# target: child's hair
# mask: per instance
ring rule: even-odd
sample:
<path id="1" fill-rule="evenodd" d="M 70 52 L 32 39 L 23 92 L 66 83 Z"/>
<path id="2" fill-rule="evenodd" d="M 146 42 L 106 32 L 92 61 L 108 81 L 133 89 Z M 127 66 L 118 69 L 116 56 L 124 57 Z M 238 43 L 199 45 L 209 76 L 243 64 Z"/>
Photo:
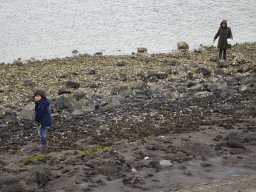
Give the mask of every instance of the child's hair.
<path id="1" fill-rule="evenodd" d="M 38 89 L 34 91 L 34 96 L 39 95 L 43 98 L 46 98 L 46 94 L 44 90 Z"/>

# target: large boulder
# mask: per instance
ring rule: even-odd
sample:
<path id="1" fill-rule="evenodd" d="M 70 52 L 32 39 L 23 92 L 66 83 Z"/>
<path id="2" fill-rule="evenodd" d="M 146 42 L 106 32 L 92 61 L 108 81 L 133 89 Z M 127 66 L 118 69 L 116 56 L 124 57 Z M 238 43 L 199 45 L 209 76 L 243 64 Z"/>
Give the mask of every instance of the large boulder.
<path id="1" fill-rule="evenodd" d="M 75 80 L 70 80 L 66 82 L 66 87 L 71 88 L 79 88 L 80 86 L 80 82 L 79 82 Z"/>
<path id="2" fill-rule="evenodd" d="M 198 69 L 197 67 L 196 73 L 201 73 L 205 76 L 203 77 L 207 77 L 211 76 L 211 70 L 207 68 L 203 67 L 199 67 Z"/>
<path id="3" fill-rule="evenodd" d="M 189 46 L 186 42 L 182 41 L 180 42 L 178 42 L 177 45 L 178 49 L 189 49 Z"/>
<path id="4" fill-rule="evenodd" d="M 69 109 L 72 105 L 68 98 L 63 96 L 62 96 L 58 98 L 55 105 L 58 107 L 56 108 L 63 109 Z"/>
<path id="5" fill-rule="evenodd" d="M 18 119 L 20 119 L 33 120 L 33 116 L 35 112 L 35 104 L 27 104 L 18 115 Z"/>

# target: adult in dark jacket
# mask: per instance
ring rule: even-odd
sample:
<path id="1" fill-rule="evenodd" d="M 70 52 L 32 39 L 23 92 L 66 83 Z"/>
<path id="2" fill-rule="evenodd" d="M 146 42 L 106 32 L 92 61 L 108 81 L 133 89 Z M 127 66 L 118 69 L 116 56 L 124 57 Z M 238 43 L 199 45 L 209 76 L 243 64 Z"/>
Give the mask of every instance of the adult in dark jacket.
<path id="1" fill-rule="evenodd" d="M 36 101 L 35 110 L 36 114 L 35 117 L 35 121 L 38 122 L 38 132 L 40 137 L 42 141 L 42 144 L 38 147 L 46 147 L 47 145 L 46 128 L 52 126 L 52 121 L 50 107 L 49 109 L 50 102 L 46 97 L 45 92 L 42 90 L 36 90 L 34 94 Z"/>
<path id="2" fill-rule="evenodd" d="M 232 32 L 231 33 L 231 28 L 227 27 L 227 21 L 225 20 L 224 19 L 221 23 L 217 33 L 216 34 L 214 38 L 214 43 L 215 41 L 219 36 L 218 44 L 219 52 L 219 58 L 220 60 L 222 55 L 222 51 L 224 52 L 223 54 L 223 58 L 226 62 L 226 51 L 228 47 L 229 49 L 229 46 L 227 42 L 227 39 L 231 38 L 232 39 L 233 39 Z"/>

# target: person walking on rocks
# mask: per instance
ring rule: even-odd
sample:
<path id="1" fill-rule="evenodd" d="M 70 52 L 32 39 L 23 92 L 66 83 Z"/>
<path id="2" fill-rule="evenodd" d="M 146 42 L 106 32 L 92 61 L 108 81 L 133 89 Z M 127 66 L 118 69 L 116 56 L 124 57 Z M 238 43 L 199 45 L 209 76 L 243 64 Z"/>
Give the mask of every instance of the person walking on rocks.
<path id="1" fill-rule="evenodd" d="M 50 107 L 49 109 L 50 102 L 46 97 L 46 95 L 44 91 L 42 90 L 37 90 L 34 92 L 35 100 L 36 98 L 35 106 L 35 110 L 36 114 L 35 117 L 35 121 L 38 122 L 38 132 L 42 142 L 43 143 L 39 146 L 38 146 L 39 148 L 46 147 L 47 145 L 46 128 L 52 126 L 52 121 Z"/>
<path id="2" fill-rule="evenodd" d="M 227 39 L 233 39 L 232 32 L 231 33 L 231 28 L 229 27 L 227 27 L 227 21 L 225 20 L 224 19 L 221 23 L 217 33 L 216 34 L 214 38 L 213 44 L 218 37 L 219 37 L 218 44 L 217 48 L 219 48 L 219 60 L 220 60 L 222 55 L 222 51 L 224 52 L 223 54 L 223 58 L 226 62 L 226 52 L 227 48 L 230 48 L 228 42 L 227 44 Z"/>

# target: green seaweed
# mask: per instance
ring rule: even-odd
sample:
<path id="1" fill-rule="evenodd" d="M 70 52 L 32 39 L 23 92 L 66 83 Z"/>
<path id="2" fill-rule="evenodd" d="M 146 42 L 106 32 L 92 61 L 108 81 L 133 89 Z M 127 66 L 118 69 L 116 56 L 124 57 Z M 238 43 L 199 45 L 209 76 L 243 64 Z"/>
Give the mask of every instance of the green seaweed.
<path id="1" fill-rule="evenodd" d="M 23 160 L 26 161 L 35 161 L 40 160 L 45 157 L 43 156 L 33 156 L 31 157 L 27 157 Z"/>
<path id="2" fill-rule="evenodd" d="M 106 150 L 110 149 L 114 147 L 114 145 L 113 145 L 109 147 L 102 146 L 98 146 L 90 148 L 88 150 L 78 153 L 81 154 L 87 154 L 95 151 Z"/>

